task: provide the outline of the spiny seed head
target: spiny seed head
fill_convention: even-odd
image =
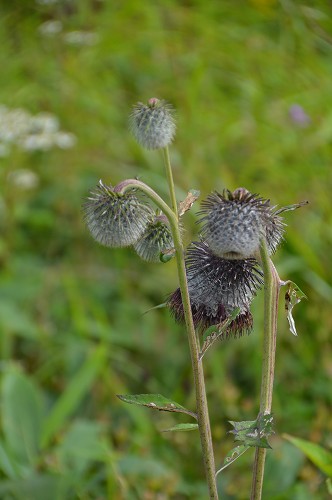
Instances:
[[[208,328],[215,325],[217,326],[226,320],[228,316],[226,309],[223,304],[219,304],[217,309],[213,312],[206,306],[204,304],[196,305],[191,302],[191,308],[194,325],[202,333]],[[240,337],[245,333],[249,334],[251,332],[253,325],[253,318],[249,309],[244,309],[226,328],[223,334],[223,338],[226,339],[230,337]],[[170,296],[167,301],[167,304],[173,316],[177,322],[184,323],[185,319],[183,306],[180,289],[178,288]]]
[[[173,241],[167,218],[163,215],[158,215],[153,217],[146,227],[145,231],[134,245],[134,248],[139,256],[144,260],[148,262],[160,262],[160,253],[170,250],[174,247]]]
[[[135,105],[131,114],[129,123],[131,132],[139,144],[146,149],[156,149],[163,148],[170,144],[174,138],[176,127],[174,117],[173,107],[165,101],[155,98],[151,98],[146,105],[140,102]]]
[[[191,243],[186,254],[186,265],[189,294],[194,323],[202,332],[210,326],[219,324],[228,318],[235,308],[240,308],[240,313],[230,324],[224,333],[224,337],[233,336],[239,336],[245,332],[250,333],[254,321],[250,312],[250,304],[257,291],[263,283],[263,273],[259,268],[256,260],[252,258],[241,260],[227,260],[214,255],[205,241]],[[169,298],[167,303],[173,315],[177,321],[184,321],[184,311],[179,288]]]
[[[270,206],[270,201],[262,198],[256,194],[252,194],[244,188],[239,188],[233,192],[225,191],[221,194],[216,192],[212,194],[203,202],[200,221],[203,225],[202,233],[212,252],[221,257],[229,259],[245,259],[253,256],[258,252],[261,239],[266,237],[269,252],[273,253],[282,239],[284,224],[281,217],[277,215],[275,208]]]
[[[186,259],[187,277],[190,296],[192,303],[198,306],[202,304],[214,314],[218,309],[219,304],[223,304],[228,315],[234,308],[240,307],[241,311],[249,308],[250,302],[263,283],[263,274],[258,265],[258,263],[255,259],[251,258],[240,260],[231,260],[218,257],[211,250],[205,241],[192,243],[187,250]]]
[[[125,247],[134,244],[144,232],[148,223],[152,216],[153,212],[151,207],[140,198],[137,195],[135,190],[129,190],[124,193],[119,192],[115,192],[113,187],[104,185],[100,180],[96,189],[83,205],[84,217],[85,221],[90,232],[94,239],[101,244],[110,247]]]

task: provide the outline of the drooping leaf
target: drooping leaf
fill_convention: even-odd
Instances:
[[[197,419],[197,415],[193,412],[187,409],[175,402],[159,394],[140,394],[136,395],[116,395],[119,399],[127,403],[146,407],[151,408],[155,410],[173,412],[178,412],[187,414]]]
[[[188,192],[186,197],[184,201],[180,202],[179,207],[179,216],[181,217],[185,212],[189,210],[200,195],[200,191],[192,189]]]
[[[305,294],[302,291],[293,281],[288,281],[284,284],[289,285],[285,294],[285,308],[289,325],[290,330],[293,335],[297,336],[297,333],[294,319],[292,315],[292,311],[295,305],[299,303],[303,298],[307,298]]]
[[[272,448],[268,442],[268,438],[273,432],[272,426],[273,422],[273,417],[270,413],[266,415],[259,415],[255,421],[244,421],[240,422],[228,421],[235,428],[229,432],[235,435],[234,441],[241,441],[244,445],[251,446],[267,448]]]
[[[328,476],[332,478],[332,452],[327,450],[321,446],[315,443],[285,434],[282,436],[303,452],[320,470]]]
[[[42,445],[47,446],[49,442],[60,429],[66,420],[77,408],[82,399],[88,392],[99,373],[103,369],[106,358],[106,351],[104,346],[102,346],[97,348],[85,362],[82,367],[71,380],[46,419],[44,425],[42,439]]]
[[[240,312],[240,307],[236,307],[232,312],[228,318],[218,325],[214,325],[210,327],[204,332],[203,337],[203,344],[199,356],[200,361],[208,349],[218,341],[222,340],[224,332],[233,320],[238,316]]]
[[[220,473],[223,470],[234,462],[250,448],[250,446],[248,445],[239,445],[234,448],[227,454],[225,458],[222,467],[217,470],[216,475]]]
[[[198,424],[192,423],[181,423],[183,424],[178,424],[170,428],[162,430],[162,432],[166,432],[183,431],[188,431],[197,430],[198,428]]]
[[[14,366],[5,373],[2,385],[2,421],[5,445],[8,453],[10,453],[12,459],[22,465],[34,465],[39,455],[42,420],[42,402],[40,393],[32,380]]]

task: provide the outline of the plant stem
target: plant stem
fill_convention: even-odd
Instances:
[[[178,213],[177,202],[175,193],[175,189],[171,165],[169,151],[168,147],[166,146],[163,150],[164,159],[166,175],[169,188],[170,196],[171,200],[171,204],[174,214],[175,212],[176,217],[178,217]]]
[[[142,190],[160,209],[167,217],[169,221],[176,253],[176,258],[179,281],[183,305],[192,365],[196,399],[196,410],[207,482],[208,483],[210,499],[218,500],[218,496],[215,473],[215,464],[207,401],[206,395],[204,374],[202,362],[199,358],[199,345],[194,326],[191,310],[185,265],[183,245],[177,216],[157,193],[144,183],[135,179],[129,179],[116,186],[115,190],[123,192],[128,189],[137,188]],[[170,192],[174,192],[174,188]]]
[[[261,263],[264,274],[264,326],[263,349],[261,390],[260,407],[260,415],[271,414],[275,365],[277,325],[277,320],[278,304],[280,285],[280,279],[276,270],[270,258],[265,240],[261,242],[260,251]],[[266,448],[256,447],[251,494],[251,500],[260,500],[262,496],[263,483],[266,452]]]
[[[215,463],[208,408],[203,367],[203,363],[199,358],[200,345],[196,334],[192,316],[186,272],[182,240],[179,228],[178,223],[173,234],[174,245],[176,252],[177,267],[181,294],[184,311],[187,334],[190,351],[196,397],[196,409],[206,476],[207,480],[211,499],[218,499],[215,471]],[[178,214],[177,203],[168,146],[163,150],[164,154],[165,168],[173,211],[178,219]]]

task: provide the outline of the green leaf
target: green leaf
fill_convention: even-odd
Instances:
[[[217,470],[216,475],[220,473],[223,470],[234,462],[250,448],[250,446],[248,445],[239,445],[234,448],[227,454],[225,458],[222,467]]]
[[[293,281],[288,281],[284,284],[289,286],[285,294],[285,308],[289,325],[290,330],[293,335],[297,336],[297,333],[294,319],[292,315],[292,311],[295,305],[299,303],[303,298],[307,298],[305,294],[302,291]]]
[[[143,313],[141,314],[144,315],[153,310],[165,308],[167,304],[166,302],[165,302],[151,308],[150,308]]]
[[[299,449],[324,473],[328,476],[332,478],[332,453],[321,446],[315,443],[285,434],[282,436],[286,439]]]
[[[217,325],[213,325],[206,330],[203,335],[203,345],[201,351],[199,355],[199,359],[201,360],[208,349],[216,342],[222,340],[224,332],[233,320],[238,316],[240,312],[240,308],[238,307],[233,310],[228,318],[221,323]]]
[[[119,399],[127,403],[146,407],[151,408],[155,410],[173,412],[178,412],[187,414],[197,419],[197,415],[193,412],[187,409],[175,402],[159,394],[141,394],[137,395],[116,395]]]
[[[332,495],[332,479],[330,478],[329,477],[326,481],[327,489],[329,494]]]
[[[78,420],[73,423],[64,437],[61,443],[56,450],[57,461],[63,469],[68,469],[79,473],[87,468],[92,461],[110,462],[110,450],[103,435],[103,426],[99,423],[81,420]]]
[[[192,423],[181,423],[183,424],[178,424],[170,428],[162,430],[162,432],[166,432],[183,431],[188,431],[197,430],[198,428],[198,424]]]
[[[238,441],[243,442],[244,445],[251,446],[266,448],[272,448],[268,442],[268,438],[273,432],[272,427],[273,421],[273,417],[270,413],[266,415],[259,415],[255,421],[244,421],[240,422],[228,421],[233,425],[234,429],[229,432],[235,435],[234,441]]]
[[[71,380],[66,389],[55,404],[45,421],[42,438],[42,446],[46,447],[50,441],[61,428],[67,419],[77,408],[84,396],[88,394],[89,390],[103,368],[106,360],[106,351],[103,345],[95,350],[89,358],[85,362],[82,367]]]
[[[34,465],[39,456],[42,420],[42,402],[40,393],[32,380],[13,366],[5,373],[2,385],[2,422],[4,438],[6,448],[12,459],[6,464],[9,466],[11,462],[16,461],[20,464],[25,465]]]

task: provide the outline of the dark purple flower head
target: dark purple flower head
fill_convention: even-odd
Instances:
[[[249,308],[252,299],[263,282],[262,274],[255,259],[233,260],[224,259],[213,254],[206,242],[193,242],[187,250],[186,258],[187,280],[194,323],[202,332],[210,326],[219,324],[226,320],[236,308],[240,309],[239,315],[230,323],[225,332],[226,337],[230,335],[237,336],[243,331],[249,333],[252,327],[252,318]],[[168,303],[172,313],[177,321],[184,321],[184,314],[180,291],[178,288],[170,297]]]
[[[226,308],[220,303],[214,312],[208,307],[202,304],[198,305],[191,303],[191,307],[194,325],[202,333],[210,327],[219,325],[225,321],[229,316],[226,312]],[[231,337],[239,337],[246,333],[248,334],[251,332],[253,324],[253,319],[249,309],[244,309],[228,326],[224,331],[223,336],[225,339]],[[180,288],[178,288],[170,296],[168,299],[167,304],[176,321],[181,323],[185,322],[183,305],[181,295]]]
[[[212,252],[218,256],[227,259],[246,259],[257,255],[262,238],[266,238],[267,244],[271,254],[275,251],[282,238],[284,225],[281,217],[277,215],[275,207],[271,207],[269,200],[265,200],[256,194],[252,194],[244,188],[239,188],[233,192],[225,191],[221,194],[216,192],[210,195],[202,203],[201,217],[200,221],[203,225],[202,233]]]

